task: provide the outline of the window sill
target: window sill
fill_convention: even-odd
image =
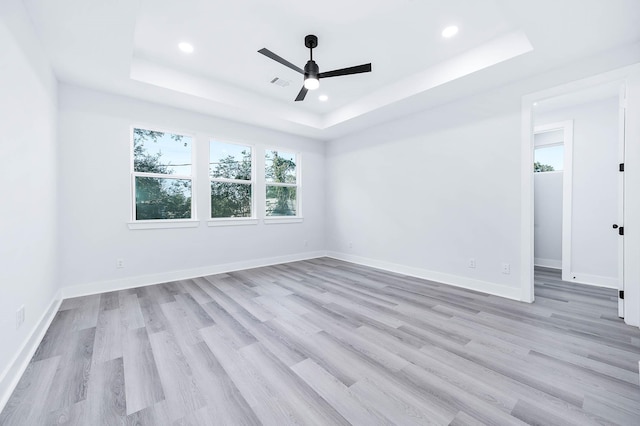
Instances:
[[[554,170],[552,171],[548,171],[534,172],[534,175],[541,174],[554,174],[561,173],[564,171],[562,170]]]
[[[208,220],[208,227],[229,226],[258,225],[258,219],[252,218],[220,218],[218,219],[212,219]]]
[[[150,220],[129,222],[128,225],[129,229],[135,230],[146,229],[159,229],[182,228],[194,228],[199,226],[200,222],[199,220],[183,219],[185,220]]]
[[[303,217],[299,216],[280,216],[278,217],[267,217],[263,219],[265,225],[266,224],[276,224],[297,223],[302,223],[303,221]]]

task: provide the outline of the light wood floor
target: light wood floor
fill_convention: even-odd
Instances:
[[[616,291],[563,283],[552,271],[537,271],[536,304],[526,304],[324,258],[65,300],[12,397],[0,415],[0,425],[181,425],[394,424],[403,425],[540,424],[545,425],[640,424],[640,390],[638,384],[638,361],[640,357],[640,330],[625,325],[616,316]]]

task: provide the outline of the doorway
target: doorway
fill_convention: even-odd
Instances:
[[[534,127],[534,165],[533,169],[534,177],[534,266],[561,270],[563,279],[567,280],[571,270],[571,242],[573,138],[573,119],[561,122],[538,124]]]
[[[621,146],[624,140],[624,110],[620,110],[622,82],[611,82],[558,96],[535,101],[532,111],[533,129],[532,135],[533,179],[534,208],[533,233],[533,261],[536,277],[556,270],[564,284],[571,283],[622,290],[623,281],[622,272],[623,247],[618,233],[623,212],[623,180],[618,169],[624,150]]]

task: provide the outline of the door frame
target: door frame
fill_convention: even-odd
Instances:
[[[533,163],[534,133],[534,121],[533,116],[534,104],[543,100],[567,94],[603,84],[617,82],[624,83],[629,76],[640,73],[640,64],[635,64],[544,90],[523,96],[521,103],[521,222],[520,230],[521,250],[521,270],[520,274],[521,290],[521,300],[530,303],[534,302],[534,225],[533,174],[530,167]],[[624,274],[619,277],[621,281],[619,287],[624,288]],[[628,304],[628,298],[621,303]],[[623,258],[624,253],[620,253]]]

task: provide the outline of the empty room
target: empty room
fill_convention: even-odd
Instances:
[[[0,141],[2,188],[0,195],[0,425],[603,425],[640,425],[640,1],[634,0],[333,0],[311,3],[289,0],[1,0],[0,5]]]

